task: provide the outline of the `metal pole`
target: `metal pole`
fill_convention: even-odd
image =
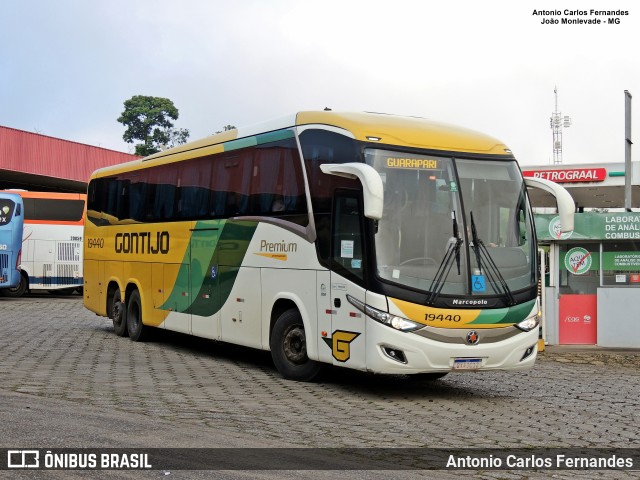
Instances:
[[[540,255],[541,295],[540,301],[541,303],[541,310],[542,314],[541,321],[541,334],[543,342],[546,346],[546,295],[545,291],[547,286],[546,283],[546,258],[544,249],[540,248],[539,247],[538,251]]]
[[[625,90],[625,170],[625,207],[626,211],[631,211],[632,203],[631,177],[632,173],[631,154],[631,147],[632,143],[631,138],[631,101],[632,97],[629,91]]]

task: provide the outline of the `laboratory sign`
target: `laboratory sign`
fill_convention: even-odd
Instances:
[[[535,216],[536,232],[539,240],[636,240],[640,240],[640,213],[621,212],[619,213],[576,213],[574,219],[574,230],[570,233],[560,233],[559,219],[558,215],[541,214]]]

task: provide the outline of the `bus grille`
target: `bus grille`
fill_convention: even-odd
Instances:
[[[43,264],[43,268],[42,283],[45,286],[51,286],[52,282],[51,276],[52,270],[52,264]]]
[[[58,242],[58,252],[57,261],[70,262],[79,262],[80,258],[81,244],[77,242]]]
[[[78,276],[79,269],[79,265],[65,264],[57,264],[57,279],[59,285],[76,285],[79,283]]]
[[[9,255],[7,254],[0,254],[0,283],[4,283],[8,282],[9,278],[8,279],[9,265]]]

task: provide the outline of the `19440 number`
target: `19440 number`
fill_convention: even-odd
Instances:
[[[425,320],[428,321],[443,321],[460,322],[461,320],[461,316],[459,315],[448,315],[428,313],[429,314],[425,314]]]
[[[88,238],[87,241],[87,247],[90,248],[104,248],[104,239],[102,238]]]

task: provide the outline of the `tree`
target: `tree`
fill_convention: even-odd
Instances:
[[[229,124],[230,125],[225,125],[221,131],[216,131],[215,134],[223,133],[221,132],[223,131],[228,131],[238,128],[234,126]]]
[[[178,120],[179,113],[172,101],[166,98],[137,95],[124,102],[124,110],[117,121],[127,127],[122,138],[128,143],[133,143],[137,140],[143,142],[135,146],[135,153],[144,157],[186,142],[190,132],[186,129],[175,129],[172,120]]]

